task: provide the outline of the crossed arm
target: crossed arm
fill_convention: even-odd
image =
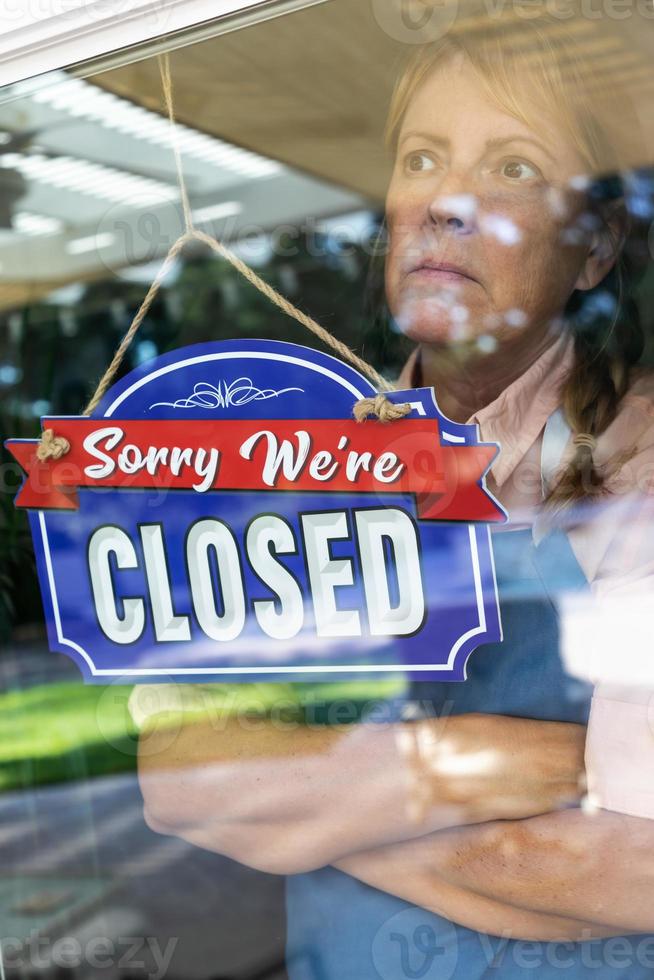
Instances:
[[[525,939],[580,938],[654,930],[654,823],[603,811],[589,814],[579,809],[559,809],[578,797],[577,776],[583,764],[584,729],[578,726],[483,715],[466,715],[417,723],[427,735],[427,765],[417,774],[410,751],[417,729],[407,725],[360,725],[283,731],[262,721],[255,732],[230,723],[217,732],[206,724],[185,725],[172,741],[167,732],[156,730],[141,738],[139,770],[147,823],[157,832],[173,834],[262,870],[287,875],[331,864],[369,884],[440,913],[468,927]],[[423,789],[420,820],[407,804],[419,784]]]
[[[337,867],[379,889],[388,891],[414,904],[425,907],[473,929],[530,940],[568,939],[578,941],[602,936],[654,931],[654,822],[601,810],[592,813],[571,809],[522,820],[489,822],[478,826],[452,829],[380,849],[349,856],[337,862]]]

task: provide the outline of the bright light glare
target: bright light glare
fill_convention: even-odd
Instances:
[[[498,756],[494,750],[482,750],[475,752],[458,752],[453,748],[448,752],[444,744],[442,748],[438,753],[438,760],[434,767],[435,771],[446,776],[473,777],[481,777],[488,776],[498,769]]]
[[[55,79],[47,88],[29,93],[32,100],[75,117],[87,119],[150,143],[171,148],[173,144],[173,136],[168,119],[102,89],[85,80],[70,78],[61,71],[59,83]],[[267,177],[279,172],[281,167],[278,163],[205,134],[176,122],[175,131],[181,154],[248,178]]]
[[[196,224],[200,224],[236,215],[242,212],[243,208],[239,202],[234,201],[230,201],[219,204],[198,209],[192,212],[193,219]]]
[[[63,223],[60,219],[50,216],[42,215],[26,211],[22,211],[13,215],[12,223],[14,231],[20,234],[31,235],[40,235],[55,234],[61,231],[63,227]]]
[[[594,683],[611,683],[635,687],[641,686],[654,690],[654,675],[652,595],[644,591],[630,596],[603,597],[600,601],[591,596],[572,593],[561,597],[559,604],[561,624],[561,657],[567,673]]]
[[[107,232],[96,235],[89,236],[72,240],[66,243],[66,251],[72,255],[77,255],[108,247],[115,242],[115,236],[111,233]]]
[[[479,222],[481,229],[485,234],[494,236],[501,244],[510,246],[516,244],[521,240],[522,234],[519,228],[514,222],[502,215],[485,215],[480,217]]]
[[[4,154],[0,162],[0,167],[14,168],[29,180],[33,180],[64,189],[91,195],[97,198],[128,205],[141,206],[154,205],[178,199],[179,193],[178,188],[152,179],[129,174],[107,166],[67,157],[51,159],[39,154],[22,155],[18,153]]]

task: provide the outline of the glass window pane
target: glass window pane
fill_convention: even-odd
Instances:
[[[469,600],[460,583],[474,561],[470,540],[490,541],[503,639],[470,651],[465,678],[408,670],[277,682],[85,683],[73,657],[49,651],[28,515],[12,503],[23,474],[4,447],[0,523],[0,939],[6,977],[284,978],[295,980],[520,977],[646,978],[652,970],[654,678],[649,650],[652,610],[653,226],[652,15],[648,5],[328,1],[222,30],[169,41],[176,127],[166,117],[159,60],[152,46],[14,85],[0,92],[0,419],[3,438],[37,438],[41,417],[81,414],[185,223],[174,149],[178,146],[193,227],[219,240],[278,292],[403,390],[426,389],[467,449],[478,440],[500,447],[482,486],[506,512],[506,522],[490,527],[441,522],[437,554],[423,546],[411,589],[422,592],[428,624],[455,623]],[[116,375],[116,380],[181,347],[233,339],[290,342],[331,354],[335,351],[267,298],[197,237],[174,260]],[[352,568],[363,596],[365,563],[352,541],[357,517],[348,512],[348,531],[325,560]],[[387,538],[379,553],[390,605],[403,590],[397,549]],[[347,655],[355,662],[365,642],[352,634]],[[315,616],[311,596],[302,594],[304,619]],[[410,511],[421,536],[427,521]],[[406,640],[393,633],[389,655]]]

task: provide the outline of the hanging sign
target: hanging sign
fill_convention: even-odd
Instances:
[[[501,632],[489,526],[506,518],[483,479],[499,447],[478,442],[477,426],[455,424],[441,416],[430,388],[388,393],[391,401],[411,404],[411,414],[393,423],[352,420],[354,402],[377,393],[359,372],[330,356],[296,345],[267,341],[233,341],[192,346],[158,358],[115,383],[90,417],[45,417],[41,424],[69,442],[70,450],[59,459],[37,460],[37,440],[8,440],[7,446],[27,474],[15,504],[29,510],[51,648],[75,658],[87,680],[328,679],[401,672],[413,678],[464,680],[467,657],[479,644],[500,641]]]

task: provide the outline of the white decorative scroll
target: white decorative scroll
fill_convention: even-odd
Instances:
[[[246,405],[253,401],[262,401],[277,397],[290,392],[304,392],[302,388],[291,387],[278,390],[272,389],[260,389],[253,385],[251,379],[244,377],[235,380],[228,384],[223,379],[216,385],[206,382],[197,382],[192,393],[187,397],[178,399],[172,402],[158,402],[151,405],[150,410],[160,407],[180,409],[200,408],[207,409],[225,409],[231,407],[238,407]]]

